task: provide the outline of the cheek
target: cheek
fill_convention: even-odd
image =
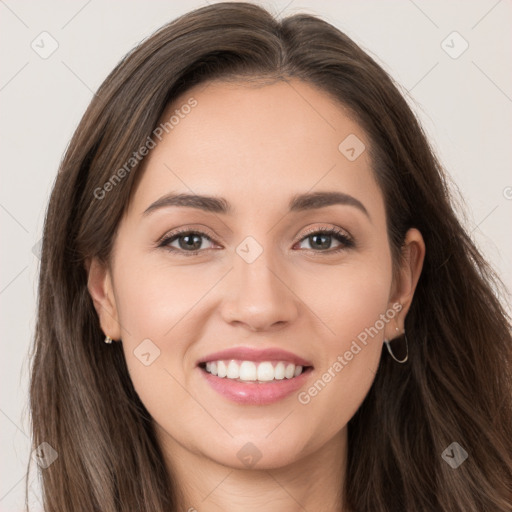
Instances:
[[[381,262],[374,260],[371,265],[367,262],[342,268],[331,275],[329,293],[318,294],[315,310],[333,332],[323,337],[322,350],[323,354],[321,367],[317,368],[316,379],[296,397],[302,406],[307,417],[316,418],[315,425],[323,425],[317,434],[328,437],[347,424],[362,403],[374,380],[380,359],[385,327],[395,316],[395,311],[389,307],[389,297],[391,284],[391,259],[382,258]],[[332,285],[333,281],[340,284]]]
[[[214,286],[218,279],[211,269],[203,271],[193,265],[188,266],[169,263],[162,256],[156,258],[142,254],[138,256],[133,253],[120,259],[116,276],[116,288],[119,292],[116,296],[116,300],[121,326],[126,331],[129,338],[136,339],[149,337],[159,341],[173,336],[173,331],[187,316],[202,297]]]
[[[143,403],[154,417],[160,411],[168,411],[170,396],[175,405],[179,405],[181,399],[179,382],[183,382],[183,368],[187,347],[187,338],[184,334],[183,327],[191,327],[187,320],[193,306],[207,290],[208,283],[201,283],[184,267],[171,271],[170,267],[145,256],[120,248],[114,276],[115,281],[117,312],[123,335],[122,344],[126,362],[132,382]]]
[[[324,324],[322,345],[331,356],[339,351],[347,351],[351,341],[359,337],[364,339],[364,333],[378,321],[381,314],[385,314],[388,304],[392,283],[392,269],[390,254],[383,254],[380,258],[376,250],[374,254],[355,255],[339,265],[319,269],[312,280],[297,278],[301,284],[298,293],[311,308],[319,320]],[[379,337],[372,331],[373,335],[369,338],[382,338],[384,332],[379,332]],[[378,330],[383,331],[383,326],[379,322]]]
[[[381,314],[385,314],[388,303],[391,283],[388,275],[374,270],[360,273],[354,271],[344,277],[344,288],[336,294],[336,299],[332,302],[336,303],[338,316],[335,325],[335,329],[339,338],[344,344],[349,340],[358,339],[363,340],[365,332],[375,325]],[[373,337],[378,337],[372,329]],[[379,331],[383,330],[379,322]]]
[[[123,333],[122,345],[128,370],[135,390],[153,418],[170,429],[175,429],[177,434],[187,429],[179,426],[179,422],[171,421],[170,409],[176,407],[204,421],[204,412],[192,402],[190,395],[186,390],[190,387],[191,370],[195,368],[195,361],[190,355],[191,341],[202,338],[206,318],[210,312],[208,292],[213,289],[225,270],[215,271],[209,266],[172,264],[159,254],[155,257],[136,253],[120,247],[114,276],[119,319]]]
[[[200,412],[190,407],[190,396],[186,391],[187,339],[194,334],[183,329],[192,327],[187,322],[187,314],[198,297],[187,286],[174,280],[166,282],[160,269],[154,267],[144,269],[139,266],[137,271],[126,277],[126,281],[120,289],[119,316],[124,332],[122,343],[126,363],[131,381],[140,399],[151,416],[159,424],[165,425],[167,430],[172,431],[176,427],[176,436],[187,428],[174,419],[173,410],[189,410],[189,414],[197,414],[196,420],[200,421]]]

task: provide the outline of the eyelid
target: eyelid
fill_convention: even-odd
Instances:
[[[353,242],[353,237],[344,229],[337,226],[327,226],[324,225],[320,226],[316,226],[305,231],[301,232],[301,236],[295,241],[297,242],[302,240],[308,236],[312,234],[324,231],[333,231],[339,234],[344,236],[348,239]]]
[[[214,243],[216,236],[205,226],[199,224],[200,228],[194,227],[199,225],[193,225],[182,228],[178,228],[165,232],[156,242],[157,247],[162,243],[181,234],[196,233],[209,239]]]

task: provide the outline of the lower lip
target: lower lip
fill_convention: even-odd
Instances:
[[[211,374],[200,368],[199,369],[210,386],[217,392],[230,400],[240,404],[253,405],[265,405],[277,402],[285,398],[298,390],[304,385],[312,370],[311,367],[300,375],[291,379],[273,380],[273,381],[261,383],[257,382],[241,382],[226,378],[220,378]]]

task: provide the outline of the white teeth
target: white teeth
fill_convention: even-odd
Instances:
[[[275,372],[273,366],[271,362],[263,362],[258,365],[257,370],[257,377],[259,381],[265,381],[263,382],[274,380]]]
[[[275,378],[276,380],[280,380],[284,379],[285,375],[285,367],[284,363],[280,362],[275,366],[274,370],[275,372]]]
[[[240,368],[238,364],[234,361],[230,361],[227,368],[227,378],[232,379],[238,379],[240,375]]]
[[[227,369],[225,363],[222,361],[218,361],[217,364],[217,375],[222,378],[226,377],[227,373]]]
[[[257,363],[250,361],[241,361],[239,364],[236,360],[224,361],[208,361],[205,368],[207,372],[222,378],[244,381],[251,381],[268,382],[274,380],[290,379],[299,376],[303,371],[303,366],[285,362],[277,362],[274,367],[273,363],[268,361]]]
[[[243,361],[240,366],[240,379],[244,381],[253,381],[257,380],[257,368],[255,363],[251,361]]]

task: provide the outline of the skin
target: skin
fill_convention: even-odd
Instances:
[[[121,342],[134,386],[152,417],[168,466],[182,491],[181,510],[226,511],[273,509],[283,511],[310,510],[341,511],[340,482],[344,481],[347,446],[347,424],[364,399],[375,377],[384,341],[400,335],[423,265],[425,247],[420,232],[412,228],[407,234],[404,249],[405,262],[394,280],[383,196],[373,176],[367,150],[351,162],[337,149],[340,142],[353,133],[369,148],[368,137],[340,105],[314,86],[296,80],[263,85],[215,82],[193,88],[169,106],[163,120],[193,96],[199,104],[148,154],[128,209],[119,226],[109,266],[90,260],[89,287],[104,333]],[[311,387],[351,345],[357,336],[399,302],[403,307],[308,404],[300,403],[295,393],[272,405],[237,405],[211,389],[195,364],[200,357],[234,346],[284,348],[312,362],[314,369],[303,389]],[[226,215],[187,207],[165,207],[145,216],[143,212],[156,200],[170,191],[222,196],[231,203],[234,213]],[[288,211],[289,200],[295,193],[337,191],[352,195],[364,205],[370,217],[351,205],[336,205],[293,213]],[[189,228],[206,232],[199,254],[187,257],[177,238],[170,244],[181,254],[156,245],[159,238],[177,228]],[[333,235],[329,248],[317,248],[305,233],[307,229],[337,227],[352,237],[356,245],[333,254],[342,245]],[[235,253],[238,245],[250,234],[264,251],[250,264]],[[149,339],[160,349],[160,356],[147,367],[133,354],[143,339]],[[263,456],[250,468],[236,455],[250,441]]]

